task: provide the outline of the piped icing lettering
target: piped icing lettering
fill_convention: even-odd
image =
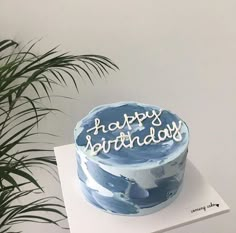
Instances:
[[[92,136],[88,134],[86,137],[87,143],[85,150],[87,151],[89,150],[91,155],[97,155],[101,151],[108,153],[112,148],[118,152],[121,148],[133,148],[135,145],[140,146],[152,144],[157,144],[163,142],[168,139],[172,139],[177,142],[181,141],[182,139],[181,131],[182,121],[174,122],[174,121],[169,124],[166,124],[164,128],[158,130],[158,126],[162,125],[161,117],[162,110],[157,111],[153,110],[150,112],[140,113],[136,112],[131,117],[124,113],[124,120],[122,123],[118,121],[112,122],[106,126],[102,124],[100,118],[95,118],[94,123],[94,127],[87,130],[87,133],[91,132],[95,135],[98,135],[100,131],[105,134],[117,130],[121,130],[127,128],[127,132],[120,132],[118,136],[111,140],[107,140],[103,137],[99,143],[92,144]],[[143,126],[143,122],[147,119],[151,119],[152,126],[150,127],[149,134],[142,139],[138,136],[132,136],[131,129],[132,131],[132,124],[137,124],[140,128]]]

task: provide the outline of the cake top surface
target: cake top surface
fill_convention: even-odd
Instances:
[[[174,159],[187,150],[189,138],[189,133],[187,125],[176,115],[157,106],[150,105],[133,102],[120,102],[96,107],[85,117],[77,124],[74,133],[77,151],[81,156],[85,156],[92,160],[106,165],[117,166],[148,166],[166,163]]]

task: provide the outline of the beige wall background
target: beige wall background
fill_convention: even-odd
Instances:
[[[74,54],[101,54],[109,57],[120,67],[120,71],[112,73],[105,79],[94,78],[94,87],[88,82],[80,82],[80,94],[78,95],[72,87],[56,90],[59,94],[72,96],[76,100],[55,100],[54,104],[67,114],[50,116],[41,126],[41,130],[47,130],[61,136],[55,140],[55,145],[61,145],[73,142],[73,130],[76,122],[92,108],[100,104],[126,100],[133,100],[158,105],[177,113],[190,125],[191,139],[189,157],[226,201],[232,209],[231,213],[220,216],[171,231],[171,233],[196,233],[200,232],[217,233],[235,233],[236,229],[235,215],[236,205],[236,171],[235,167],[236,161],[235,147],[236,133],[236,80],[236,1],[201,0],[197,1],[187,0],[144,0],[121,0],[117,1],[107,0],[70,0],[66,1],[60,0],[23,0],[19,1],[7,0],[0,0],[0,39],[11,38],[24,44],[31,40],[42,39],[37,50],[42,51],[60,44],[60,51],[68,51]],[[22,226],[23,233],[38,232],[59,233],[64,231],[51,226],[27,224]],[[49,177],[45,175],[41,177],[48,187],[47,192],[61,196],[59,183],[49,181]]]

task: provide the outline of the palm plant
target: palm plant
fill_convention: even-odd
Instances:
[[[118,68],[111,60],[103,56],[95,55],[82,55],[76,56],[65,53],[60,53],[54,48],[40,55],[36,54],[33,50],[37,43],[31,43],[27,46],[20,49],[18,43],[11,40],[4,40],[0,42],[0,233],[13,232],[12,226],[25,221],[36,222],[51,223],[56,225],[60,225],[59,221],[66,217],[63,212],[63,202],[57,197],[40,197],[37,195],[43,192],[43,188],[39,181],[35,177],[33,172],[35,167],[40,167],[50,172],[56,164],[54,156],[43,156],[42,153],[48,153],[52,149],[43,149],[34,143],[34,137],[39,134],[50,135],[52,134],[39,132],[39,124],[47,115],[54,111],[61,111],[44,104],[46,100],[52,99],[52,93],[56,86],[67,86],[69,79],[76,89],[79,89],[76,77],[86,78],[92,83],[94,75],[102,78],[110,69],[114,70]],[[29,195],[35,199],[32,201],[26,201]],[[53,214],[53,216],[47,215],[41,213],[45,212]],[[20,205],[18,200],[22,200]]]

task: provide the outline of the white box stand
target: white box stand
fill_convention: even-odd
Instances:
[[[144,216],[138,216],[134,217],[130,216],[121,216],[109,214],[98,209],[86,201],[80,191],[77,174],[77,168],[74,144],[72,144],[54,148],[56,157],[61,185],[71,233],[94,233],[98,232],[107,233],[154,233],[171,229],[224,213],[229,211],[229,207],[219,195],[203,178],[197,169],[189,160],[187,161],[183,188],[180,194],[175,201],[165,208],[153,214]]]

